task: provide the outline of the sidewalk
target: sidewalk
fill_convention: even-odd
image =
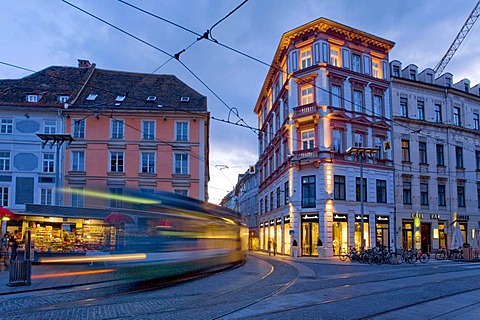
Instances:
[[[108,267],[103,264],[95,264],[91,266],[90,264],[58,264],[54,265],[40,264],[35,264],[31,265],[31,285],[26,285],[10,286],[10,270],[5,270],[2,263],[0,274],[0,296],[7,294],[18,293],[69,287],[76,285],[99,284],[108,284],[113,285],[113,282],[117,283],[122,280],[114,269]]]

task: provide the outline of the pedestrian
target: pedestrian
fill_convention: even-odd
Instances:
[[[17,237],[18,231],[19,230],[14,230],[14,234],[10,237],[10,241],[11,253],[10,260],[12,261],[17,259],[18,239],[17,241],[18,235]]]
[[[269,239],[268,244],[268,251],[269,257],[271,254],[271,249],[272,243],[271,239]]]
[[[274,257],[276,255],[277,245],[275,241],[273,241],[273,251]]]
[[[294,239],[292,245],[292,249],[293,257],[295,257],[295,259],[298,255],[298,244],[296,240],[297,239]]]

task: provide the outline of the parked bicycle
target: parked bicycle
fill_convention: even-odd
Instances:
[[[464,259],[463,254],[463,250],[459,249],[452,249],[443,248],[439,249],[435,254],[435,259],[438,260],[456,260],[454,261],[462,260]]]

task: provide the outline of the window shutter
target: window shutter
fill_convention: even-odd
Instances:
[[[315,43],[314,43],[313,47],[314,63],[317,64],[321,62],[321,55],[320,44],[321,43],[317,42]]]
[[[383,79],[389,79],[389,70],[388,65],[386,61],[382,61],[382,66],[383,70],[382,75],[383,73]]]
[[[329,44],[325,42],[322,42],[322,62],[330,63],[329,62],[330,53]]]
[[[348,49],[344,48],[342,48],[342,66],[347,69],[350,69],[350,51]]]
[[[363,56],[364,64],[364,74],[371,75],[371,60],[370,56],[366,55]]]
[[[298,52],[297,50],[290,52],[289,63],[289,70],[288,72],[290,73],[295,71],[298,70]]]

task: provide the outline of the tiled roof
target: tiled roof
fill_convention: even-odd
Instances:
[[[108,109],[129,110],[149,110],[207,112],[207,99],[173,75],[164,75],[148,74],[96,69],[94,65],[90,68],[52,66],[23,78],[14,80],[0,80],[0,106],[34,106],[63,107],[63,103],[58,101],[58,96],[71,96],[69,110],[79,108],[83,109],[104,104]],[[27,102],[26,97],[31,94],[40,96],[40,100],[36,102]],[[94,100],[86,100],[90,94],[98,94]],[[126,96],[122,101],[115,101],[118,96]],[[157,98],[147,101],[148,96]],[[89,78],[89,71],[93,71],[93,74]],[[87,86],[82,88],[88,78]]]
[[[172,75],[160,75],[135,73],[96,69],[93,74],[88,83],[72,107],[68,108],[83,108],[101,104],[106,104],[108,109],[112,108],[122,110],[149,110],[147,109],[178,110],[202,112],[207,111],[207,104],[206,97],[198,93],[176,77]],[[90,94],[97,94],[96,100],[86,100]],[[125,96],[124,100],[120,102],[115,100],[119,96]],[[151,101],[146,101],[149,96],[156,97],[156,99]],[[188,97],[187,101],[181,101],[183,97]]]
[[[64,104],[58,101],[58,96],[71,96],[80,88],[86,73],[89,69],[81,68],[52,66],[45,69],[20,79],[8,80],[0,80],[0,105],[17,106],[50,106],[62,107]],[[26,95],[39,95],[39,101],[35,103],[26,101]]]

